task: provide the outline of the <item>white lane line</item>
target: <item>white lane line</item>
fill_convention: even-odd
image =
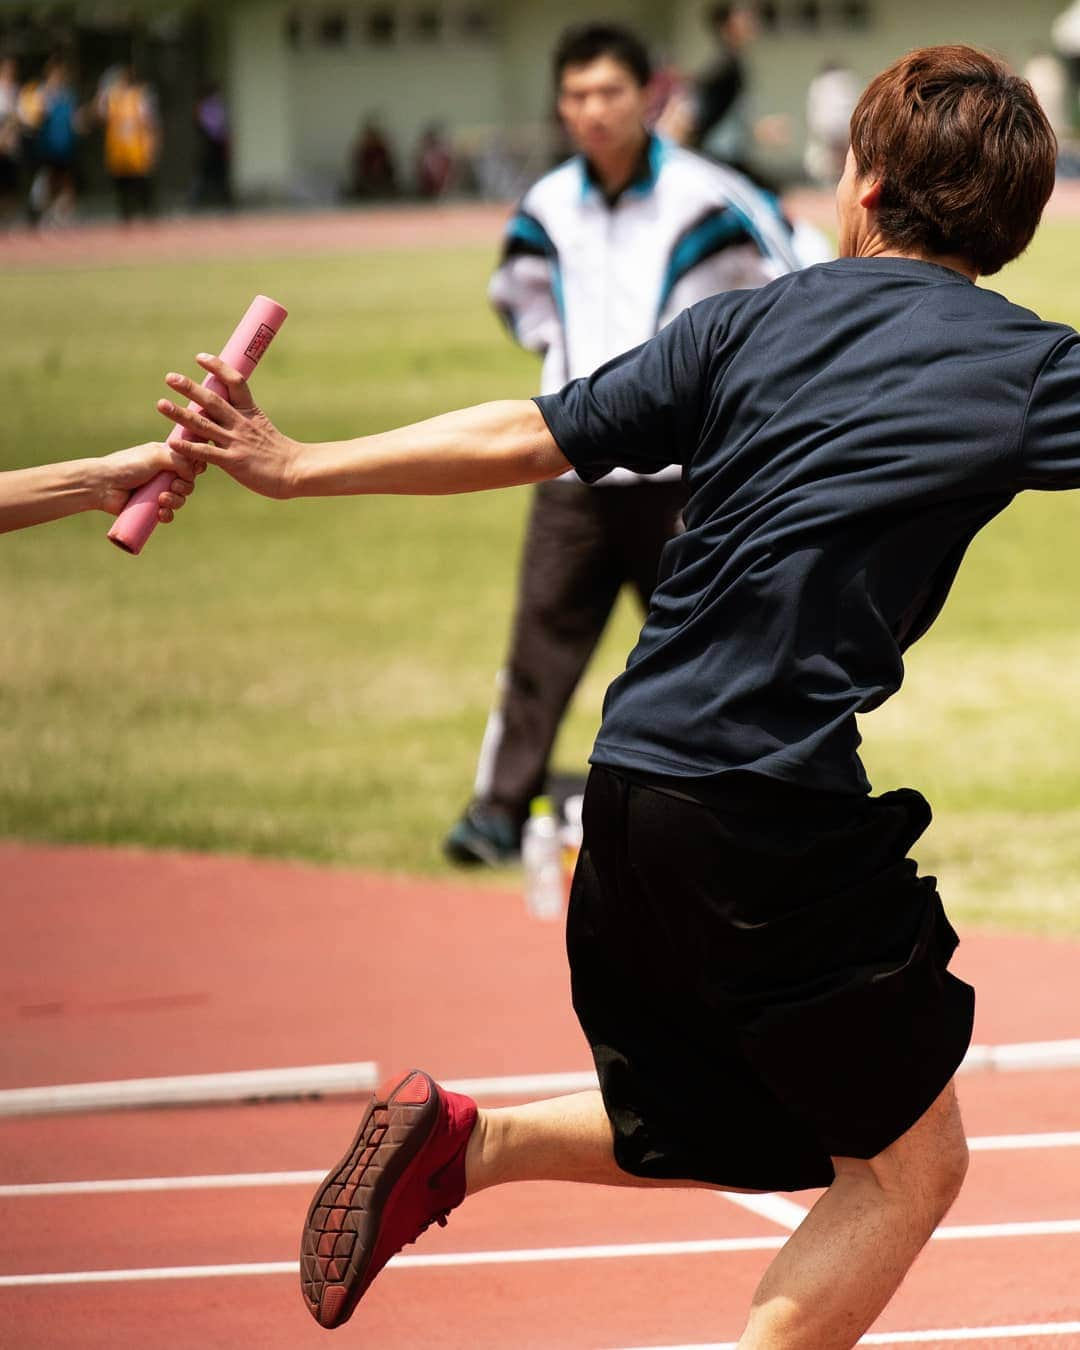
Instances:
[[[1018,1072],[1080,1067],[1080,1038],[1048,1041],[989,1045],[971,1045],[958,1071],[962,1073],[993,1071],[1002,1072]],[[451,1090],[482,1098],[495,1098],[547,1093],[558,1094],[594,1089],[598,1086],[595,1071],[522,1075],[502,1077],[477,1077],[449,1081],[444,1084]]]
[[[1060,1236],[1080,1234],[1080,1220],[1058,1220],[1054,1221],[1034,1221],[972,1225],[947,1225],[937,1228],[931,1239],[937,1241],[1021,1237]]]
[[[971,1045],[958,1071],[962,1073],[985,1070],[1008,1072],[1080,1067],[1080,1039],[1064,1039],[1051,1041],[994,1045]]]
[[[723,1197],[736,1206],[770,1220],[787,1230],[794,1230],[800,1225],[809,1212],[807,1208],[778,1194],[771,1193],[752,1195],[729,1192],[720,1192]]]
[[[83,1083],[0,1090],[0,1116],[189,1104],[220,1101],[267,1100],[284,1097],[370,1094],[380,1080],[377,1065],[371,1062],[279,1069]],[[959,1071],[1024,1071],[1080,1067],[1080,1038],[1043,1042],[971,1046]],[[568,1093],[597,1088],[595,1071],[471,1078],[446,1081],[446,1088],[480,1098],[504,1098],[522,1095]]]
[[[1080,1333],[1080,1322],[1061,1322],[979,1327],[951,1328],[904,1332],[871,1333],[860,1339],[859,1345],[893,1345],[1005,1340],[1019,1338],[1054,1337]],[[631,1350],[738,1350],[735,1342],[693,1344],[691,1345],[648,1347],[636,1347]]]
[[[125,1178],[52,1182],[0,1184],[0,1198],[17,1198],[234,1188],[308,1186],[319,1183],[328,1172],[328,1167],[312,1170],[140,1178]],[[1067,1132],[970,1137],[967,1144],[972,1151],[1015,1151],[1080,1147],[1080,1131]],[[739,1196],[733,1193],[720,1193],[734,1203],[792,1229],[798,1226],[807,1211],[795,1202],[780,1196]]]
[[[120,1270],[106,1270],[6,1276],[0,1276],[0,1288],[13,1287],[93,1283],[133,1282],[153,1280],[175,1280],[280,1274],[299,1274],[299,1261],[289,1261],[211,1266],[185,1266]]]
[[[593,1090],[599,1086],[595,1070],[579,1071],[494,1077],[476,1077],[451,1080],[439,1080],[441,1085],[449,1090],[478,1098],[496,1099],[536,1095],[558,1095]]]
[[[1045,1149],[1080,1147],[1080,1131],[1024,1134],[1013,1134],[968,1138],[969,1149],[973,1151],[999,1151]]]
[[[658,1243],[616,1244],[570,1247],[520,1249],[396,1256],[388,1264],[399,1269],[538,1263],[595,1259],[697,1255],[779,1249],[786,1239],[779,1236]],[[0,1276],[0,1287],[80,1283],[121,1282],[132,1280],[179,1279],[263,1274],[298,1273],[300,1263],[293,1261],[252,1264],[195,1266],[14,1275]]]
[[[0,1090],[0,1116],[33,1115],[122,1108],[155,1107],[221,1102],[235,1102],[309,1096],[371,1093],[379,1081],[375,1062],[355,1063],[165,1077],[119,1080]]]
[[[523,1264],[612,1259],[634,1259],[778,1250],[787,1239],[784,1235],[773,1236],[646,1243],[604,1244],[564,1247],[494,1250],[397,1256],[388,1264],[403,1269],[467,1266]],[[297,1262],[274,1262],[268,1263],[170,1267],[141,1269],[42,1273],[0,1276],[0,1287],[77,1283],[120,1282],[131,1280],[178,1279],[241,1275],[276,1274],[298,1270]],[[1080,1220],[949,1227],[938,1229],[933,1238],[941,1240],[1080,1234]]]
[[[329,1169],[317,1171],[290,1171],[267,1173],[218,1174],[147,1178],[113,1179],[0,1185],[0,1198],[20,1198],[54,1196],[68,1196],[261,1187],[311,1186],[321,1182]]]

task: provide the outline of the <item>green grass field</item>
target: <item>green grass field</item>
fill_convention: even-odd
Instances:
[[[277,504],[253,498],[212,473],[174,526],[157,534],[141,559],[129,559],[105,543],[106,516],[84,516],[2,539],[0,565],[0,836],[300,857],[418,873],[443,872],[438,841],[468,795],[476,753],[508,629],[525,491],[441,500],[383,499]],[[222,339],[253,292],[266,291],[293,312],[257,380],[258,397],[287,432],[312,440],[363,433],[490,397],[532,393],[537,367],[508,342],[483,302],[490,249],[3,273],[5,333],[0,371],[0,468],[100,452],[165,434],[153,407],[163,371]],[[960,918],[1060,932],[1080,932],[1080,636],[1076,631],[1073,575],[1080,560],[1080,498],[1028,494],[978,539],[941,622],[910,656],[906,689],[863,726],[867,764],[878,790],[904,783],[924,789],[939,815],[919,854]],[[1047,316],[1080,325],[1080,286],[1070,287],[1080,227],[1053,223],[994,286]],[[560,738],[558,765],[583,768],[607,680],[620,668],[637,630],[629,602],[619,611]]]

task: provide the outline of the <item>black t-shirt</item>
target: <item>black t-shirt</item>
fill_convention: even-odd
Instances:
[[[1080,487],[1080,338],[1072,328],[1048,323],[948,268],[905,258],[842,259],[791,274],[759,290],[722,294],[684,312],[654,339],[537,403],[562,451],[587,483],[620,465],[645,474],[680,462],[690,491],[685,533],[666,546],[658,584],[639,642],[608,694],[592,762],[643,773],[701,780],[739,769],[826,791],[866,792],[855,714],[877,707],[900,686],[903,650],[925,632],[939,612],[971,538],[1022,489]]]

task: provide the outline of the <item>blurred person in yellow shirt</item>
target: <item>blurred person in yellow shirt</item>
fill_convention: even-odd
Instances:
[[[159,155],[160,138],[156,99],[150,87],[140,79],[132,66],[126,65],[119,68],[98,96],[97,111],[105,129],[104,153],[106,170],[115,185],[120,216],[126,223],[138,215],[151,216],[153,177]]]

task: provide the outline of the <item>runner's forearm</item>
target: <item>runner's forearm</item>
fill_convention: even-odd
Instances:
[[[558,476],[570,467],[553,438],[536,404],[527,400],[490,402],[439,416],[406,427],[353,440],[302,445],[294,457],[288,496],[315,496],[354,494],[393,494],[440,495],[527,484]]]
[[[36,466],[0,474],[0,533],[38,524],[102,506],[108,484],[95,459],[81,459],[59,464]]]

